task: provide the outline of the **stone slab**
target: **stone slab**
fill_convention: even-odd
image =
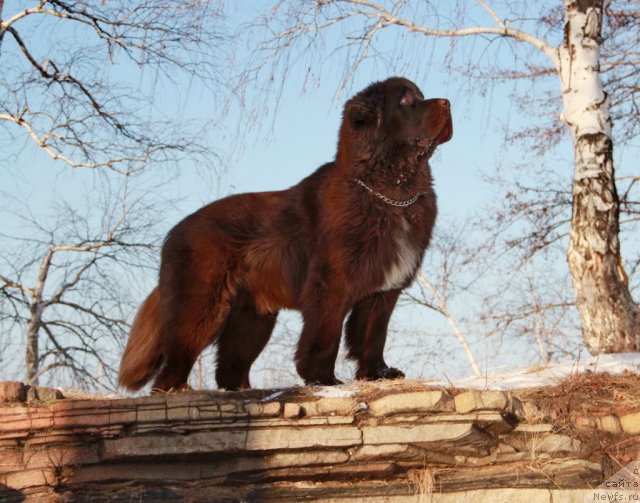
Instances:
[[[640,412],[637,412],[624,415],[619,418],[622,430],[626,433],[632,434],[636,434],[640,433]]]
[[[103,460],[112,460],[135,456],[157,457],[170,455],[200,453],[215,453],[239,451],[258,451],[355,446],[362,444],[362,434],[358,428],[351,426],[289,428],[233,430],[194,433],[189,435],[151,435],[105,440],[102,456]]]
[[[440,390],[411,392],[388,395],[373,401],[369,402],[368,406],[371,414],[374,416],[382,416],[394,414],[450,410],[447,406],[453,401],[449,395]]]
[[[394,426],[367,426],[363,428],[363,444],[368,445],[391,444],[406,443],[411,444],[419,443],[442,442],[460,439],[471,433],[474,426],[472,423],[459,423],[455,424],[425,424]]]

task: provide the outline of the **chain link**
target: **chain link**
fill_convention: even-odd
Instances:
[[[353,180],[364,188],[369,192],[383,201],[388,204],[397,207],[407,207],[415,203],[424,193],[419,193],[409,199],[401,201],[394,200],[380,193],[376,192],[358,178]]]

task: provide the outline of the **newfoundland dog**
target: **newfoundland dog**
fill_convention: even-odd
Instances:
[[[357,379],[390,379],[404,377],[401,371],[386,364],[383,355],[388,323],[401,291],[413,281],[429,242],[436,215],[436,202],[428,160],[437,147],[452,137],[450,106],[446,99],[426,99],[415,83],[396,77],[370,85],[345,103],[335,160],[322,166],[298,184],[286,190],[235,195],[213,202],[185,218],[169,232],[162,250],[159,283],[144,302],[135,319],[120,368],[119,383],[134,391],[155,377],[153,387],[160,390],[183,389],[196,358],[210,343],[217,343],[217,386],[231,390],[250,388],[249,369],[268,341],[280,309],[299,309],[304,322],[295,357],[296,368],[304,382],[331,385],[339,383],[333,372],[346,317],[345,335],[349,358],[357,362]]]

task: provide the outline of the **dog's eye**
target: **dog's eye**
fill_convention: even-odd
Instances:
[[[403,95],[400,101],[400,106],[403,107],[413,106],[415,103],[415,97],[409,94],[404,94],[406,95]]]

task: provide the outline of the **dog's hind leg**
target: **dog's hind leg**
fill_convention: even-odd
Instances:
[[[229,390],[247,389],[251,387],[249,378],[250,368],[267,343],[270,337],[276,322],[277,312],[270,314],[258,314],[251,302],[240,302],[234,304],[224,329],[217,342],[218,353],[217,357],[216,380],[219,387]]]
[[[161,311],[162,321],[161,336],[163,348],[164,364],[155,380],[153,388],[163,390],[178,389],[185,386],[194,363],[202,351],[222,333],[230,313],[233,294],[224,275],[218,275],[206,279],[192,280],[187,288],[175,289],[167,288],[168,292],[161,291],[162,298]]]
[[[400,290],[391,290],[372,294],[362,299],[354,306],[346,324],[345,337],[349,358],[357,361],[358,367],[356,375],[358,379],[390,379],[405,377],[401,371],[387,366],[383,357],[388,325],[390,318],[399,296]]]

